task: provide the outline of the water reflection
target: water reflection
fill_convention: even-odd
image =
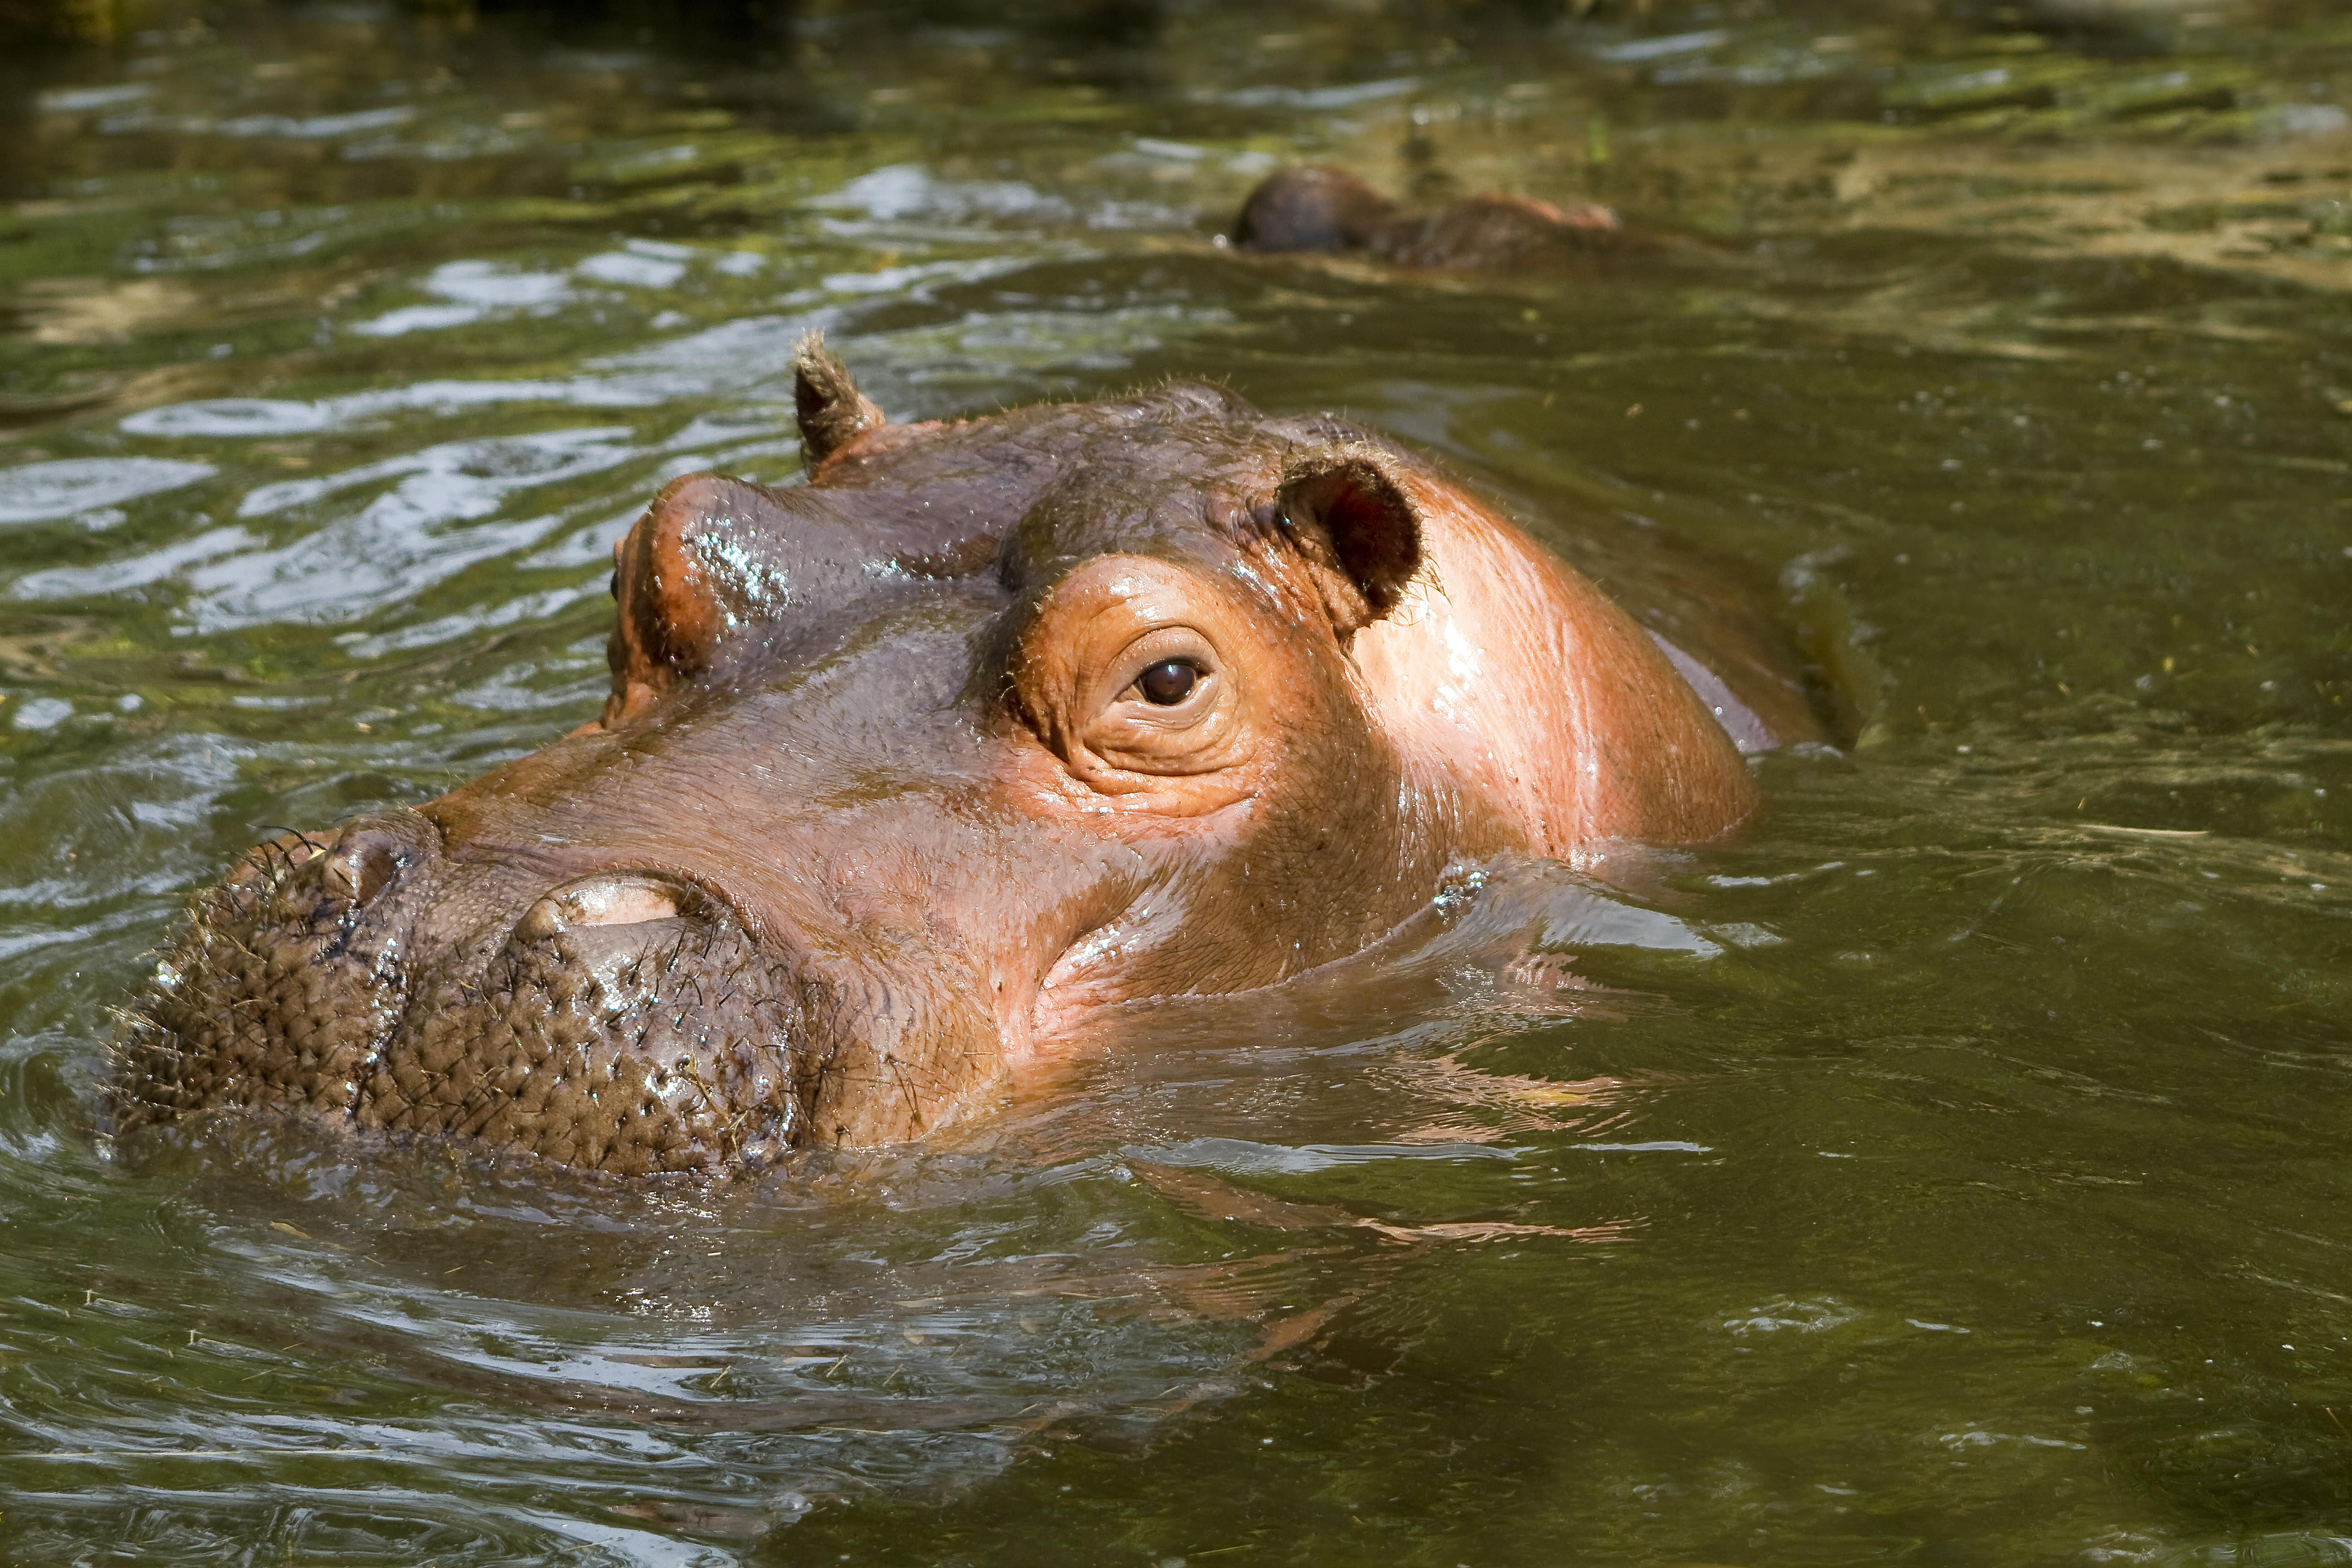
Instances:
[[[124,520],[118,503],[175,489],[213,476],[215,469],[205,463],[136,458],[69,459],[24,465],[0,473],[0,523],[25,523],[72,518],[91,530],[104,530]]]

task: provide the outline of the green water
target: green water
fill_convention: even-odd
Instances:
[[[781,17],[422,17],[365,5],[164,7],[123,51],[0,63],[0,1555],[14,1563],[2347,1564],[2352,1546],[2352,20],[2327,5],[1943,10],[1818,4],[1419,9],[1333,3],[1270,19],[1244,5],[806,10]],[[1271,1001],[1166,1010],[944,1147],[811,1165],[781,1183],[621,1192],[429,1150],[369,1159],[278,1132],[119,1160],[93,1134],[92,1094],[110,1023],[191,890],[263,830],[428,795],[580,722],[602,694],[607,546],[663,478],[705,466],[779,480],[795,469],[785,356],[820,325],[890,412],[925,417],[1210,374],[1276,412],[1342,407],[1530,505],[1581,499],[1743,560],[1862,706],[1850,747],[1764,761],[1770,816],[1744,845],[1676,862],[1647,901],[1506,866],[1356,970]],[[1439,282],[1233,255],[1210,238],[1259,172],[1299,156],[1342,160],[1388,188],[1596,195],[1720,251],[1674,271]]]

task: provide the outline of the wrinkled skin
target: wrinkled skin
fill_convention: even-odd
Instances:
[[[1590,264],[1604,258],[1640,256],[1654,258],[1714,259],[1686,238],[1628,230],[1611,208],[1592,202],[1560,205],[1533,198],[1488,192],[1472,195],[1428,212],[1408,212],[1347,171],[1325,165],[1302,165],[1276,172],[1250,192],[1232,227],[1232,241],[1243,250],[1259,253],[1345,253],[1400,268],[1451,271],[1501,270],[1533,271]]]
[[[1197,385],[948,425],[890,426],[814,342],[798,364],[806,484],[773,490],[709,474],[673,481],[616,549],[613,692],[597,721],[432,802],[262,846],[204,900],[120,1051],[110,1103],[121,1130],[221,1109],[299,1112],[368,1130],[462,1136],[611,1173],[757,1168],[805,1143],[873,1144],[926,1135],[1103,1009],[1139,998],[1263,987],[1360,949],[1426,903],[1449,868],[1513,851],[1591,861],[1615,841],[1700,842],[1735,830],[1755,805],[1739,751],[1806,731],[1802,701],[1760,655],[1701,662],[1654,641],[1587,581],[1408,452],[1330,418],[1268,418],[1227,394]]]

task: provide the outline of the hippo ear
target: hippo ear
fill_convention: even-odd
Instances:
[[[812,469],[858,436],[887,423],[881,410],[859,392],[847,368],[825,347],[822,332],[812,332],[801,340],[793,355],[796,413],[805,467]]]
[[[1342,637],[1392,611],[1422,563],[1422,521],[1398,464],[1391,455],[1368,445],[1348,444],[1297,454],[1285,464],[1278,498],[1281,516],[1300,533],[1313,561],[1317,538],[1329,549],[1330,561],[1313,563],[1337,569],[1346,586],[1326,584],[1325,597]]]

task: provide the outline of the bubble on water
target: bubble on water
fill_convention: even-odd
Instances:
[[[1723,1321],[1721,1327],[1738,1337],[1782,1332],[1814,1333],[1834,1330],[1859,1318],[1859,1311],[1832,1298],[1800,1300],[1783,1298],[1749,1310],[1748,1313]]]
[[[15,712],[12,722],[16,729],[26,731],[45,731],[55,727],[74,715],[75,710],[71,701],[54,698],[37,698],[24,702]]]

